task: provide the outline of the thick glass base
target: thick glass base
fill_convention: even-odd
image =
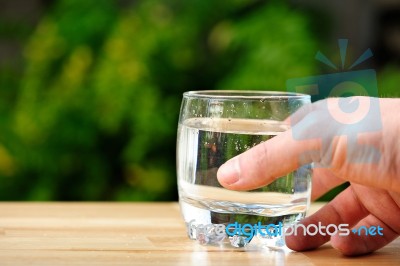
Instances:
[[[257,213],[242,213],[239,207],[234,213],[235,208],[231,205],[221,209],[221,203],[218,204],[218,208],[210,208],[210,206],[205,206],[201,203],[184,197],[180,197],[180,206],[186,225],[187,233],[190,239],[196,240],[203,245],[218,245],[230,247],[231,246],[240,248],[265,247],[272,249],[286,249],[286,245],[284,239],[284,233],[287,228],[304,218],[307,206],[297,209],[303,211],[290,213],[284,211],[284,206],[271,206],[269,207],[283,209],[282,213],[277,213],[273,216],[257,215]],[[287,206],[288,209],[294,206]],[[269,208],[264,205],[263,208]]]

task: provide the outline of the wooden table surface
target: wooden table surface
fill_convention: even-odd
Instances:
[[[372,254],[365,256],[353,258],[345,257],[327,245],[317,250],[306,252],[281,252],[264,249],[255,250],[231,249],[225,249],[213,246],[209,247],[203,246],[187,238],[184,224],[179,211],[178,203],[0,203],[0,265],[154,265],[292,265],[400,265],[400,239]],[[320,206],[314,205],[312,211]]]

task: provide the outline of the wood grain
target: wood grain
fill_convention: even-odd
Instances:
[[[346,258],[328,245],[317,250],[301,253],[272,251],[267,249],[249,250],[203,246],[187,238],[183,221],[181,217],[177,203],[0,203],[0,265],[148,265],[300,265],[400,265],[400,243],[399,239],[382,249],[370,255],[356,258]],[[312,212],[319,208],[319,205],[313,205]]]

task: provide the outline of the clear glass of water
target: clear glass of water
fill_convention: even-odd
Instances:
[[[304,166],[264,187],[249,191],[233,191],[223,188],[219,183],[216,176],[218,168],[229,159],[289,129],[289,125],[283,121],[302,106],[310,102],[310,96],[302,94],[266,91],[192,91],[184,93],[179,120],[177,146],[177,166],[179,201],[189,238],[197,240],[202,244],[227,245],[236,247],[255,246],[265,246],[273,248],[285,247],[284,238],[284,230],[304,218],[310,202],[312,169],[310,165]],[[265,172],[274,165],[265,165]]]

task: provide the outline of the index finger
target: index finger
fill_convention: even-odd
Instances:
[[[310,153],[310,150],[316,151],[320,150],[321,145],[320,141],[315,139],[298,141],[294,139],[292,135],[292,129],[281,133],[275,137],[265,142],[260,144],[245,152],[229,160],[218,169],[217,177],[221,185],[229,189],[238,190],[248,190],[258,188],[267,185],[276,179],[289,173],[297,169],[301,165],[307,164],[319,160],[319,152]]]

